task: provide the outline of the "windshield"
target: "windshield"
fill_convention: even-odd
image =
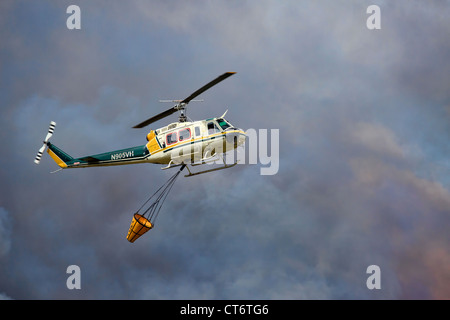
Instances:
[[[226,130],[228,128],[232,126],[224,119],[217,119],[218,124],[219,124],[222,129],[222,130]]]

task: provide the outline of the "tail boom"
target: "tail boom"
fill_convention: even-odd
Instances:
[[[122,165],[136,163],[148,162],[147,158],[151,155],[145,145],[124,149],[88,156],[77,158],[72,157],[51,143],[47,143],[48,147],[47,151],[54,161],[63,169],[70,168],[79,168],[88,167],[105,166]]]

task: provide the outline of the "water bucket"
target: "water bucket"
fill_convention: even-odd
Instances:
[[[132,243],[142,235],[152,228],[153,226],[151,222],[143,216],[137,213],[134,214],[128,233],[127,238],[128,242],[129,241]]]

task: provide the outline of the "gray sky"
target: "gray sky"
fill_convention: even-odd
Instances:
[[[0,137],[0,298],[23,299],[450,299],[450,240],[448,229],[450,218],[450,124],[450,41],[450,1],[149,1],[2,1],[0,5]],[[280,168],[275,176],[260,176],[261,165],[241,165],[229,170],[177,181],[158,218],[156,227],[132,244],[125,239],[133,213],[172,173],[153,165],[142,165],[71,170],[49,174],[58,167],[46,154],[38,167],[32,162],[52,119],[58,123],[51,142],[75,157],[144,144],[148,129],[137,130],[130,127],[169,107],[158,99],[181,99],[225,71],[237,71],[236,75],[203,94],[204,103],[190,104],[187,115],[196,120],[219,116],[228,108],[227,120],[244,129],[280,129]],[[66,267],[74,264],[81,267],[81,290],[66,289]],[[76,3],[81,9],[81,30],[66,29],[67,7]],[[381,30],[368,30],[366,8],[373,3],[381,8]],[[368,290],[366,268],[374,264],[381,268],[381,290]],[[153,129],[176,120],[175,116],[154,124]]]

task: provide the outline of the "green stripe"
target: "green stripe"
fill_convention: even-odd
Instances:
[[[80,166],[84,165],[99,164],[105,164],[119,162],[123,162],[139,160],[144,158],[149,155],[149,153],[145,145],[123,149],[113,151],[99,154],[82,157],[71,160],[68,165]],[[73,165],[78,162],[80,164]]]

